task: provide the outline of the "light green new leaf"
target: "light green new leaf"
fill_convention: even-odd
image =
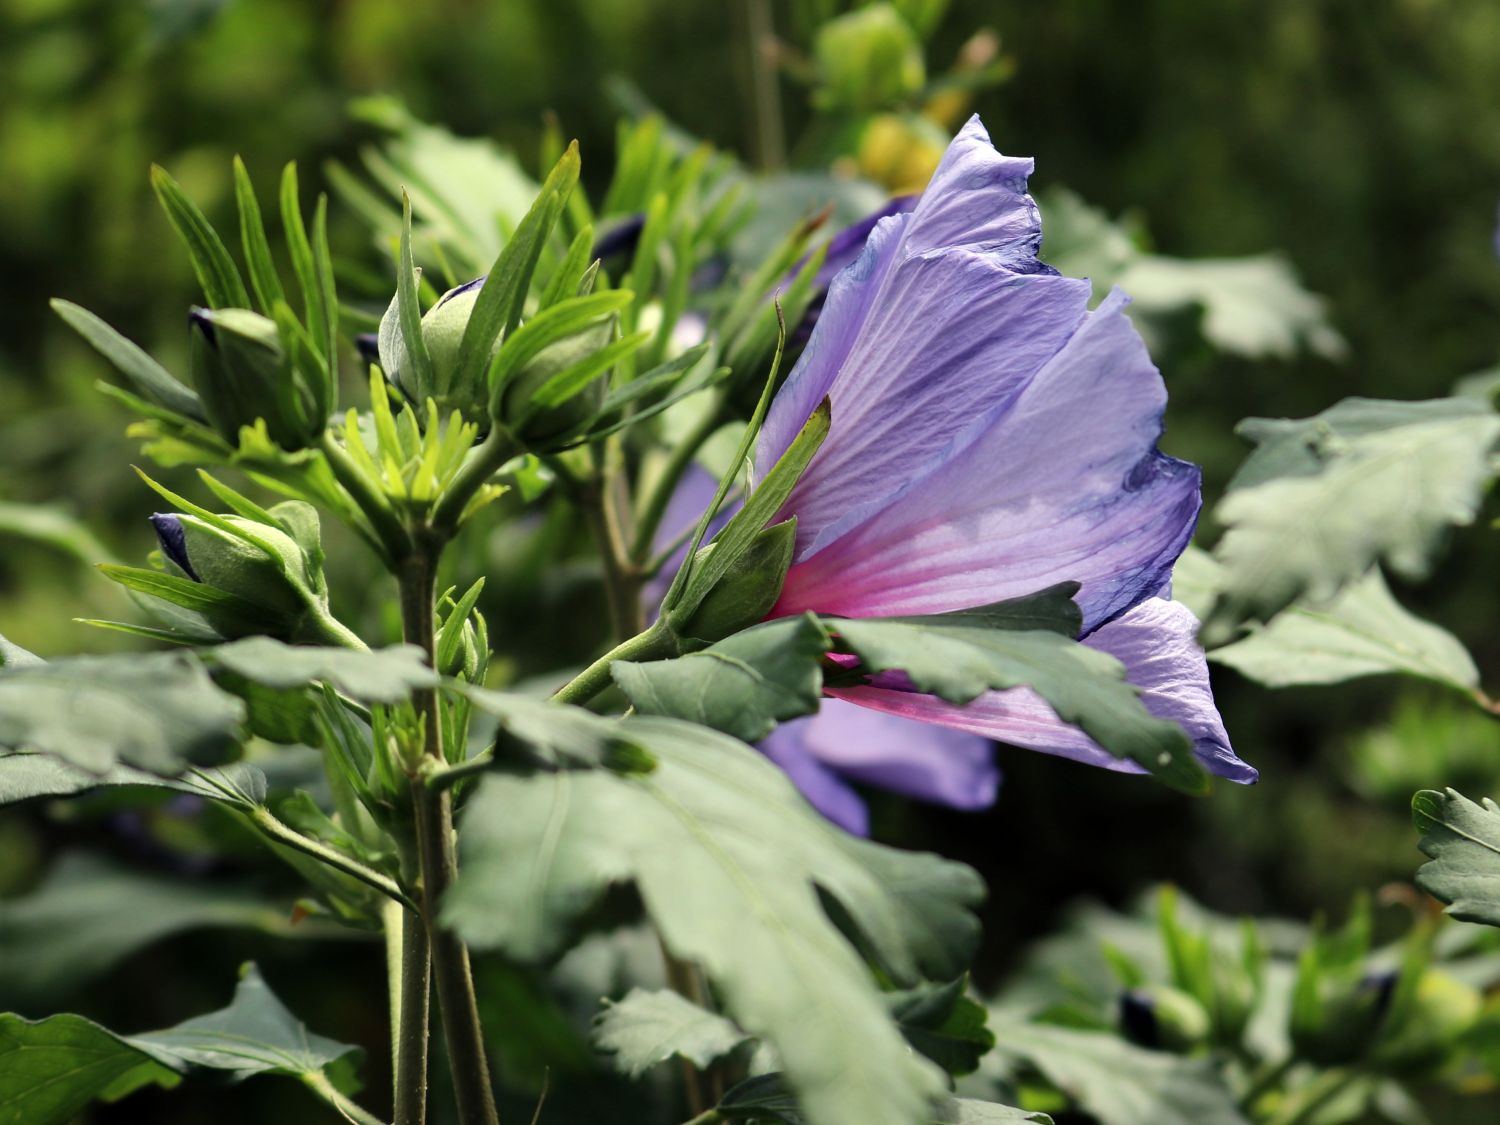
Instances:
[[[818,660],[831,646],[825,629],[813,615],[776,620],[745,630],[696,653],[672,660],[637,663],[618,661],[611,666],[611,675],[641,715],[661,715],[690,720],[753,743],[767,736],[778,723],[817,711],[821,700],[822,676]]]
[[[191,764],[221,761],[237,746],[237,735],[245,713],[240,701],[218,690],[199,661],[179,652],[70,658],[0,671],[0,748],[47,753],[86,770],[104,772],[119,762],[173,777]]]
[[[1500,927],[1500,806],[1487,797],[1478,805],[1450,788],[1442,793],[1425,789],[1414,796],[1412,804],[1414,824],[1423,837],[1418,846],[1431,859],[1416,872],[1417,885],[1449,906],[1447,912],[1458,919]]]
[[[266,636],[256,636],[206,650],[203,655],[212,663],[264,686],[285,690],[322,682],[349,696],[366,702],[395,703],[408,699],[414,690],[436,686],[439,677],[427,664],[419,646],[402,644],[378,650],[360,650],[332,647],[291,646]]]
[[[998,1044],[986,1069],[1032,1068],[1103,1125],[1249,1125],[1209,1059],[1192,1059],[1135,1046],[1112,1034],[1022,1021],[992,1012],[990,1023]]]
[[[824,912],[818,889],[837,900],[877,960],[898,980],[959,974],[972,947],[977,928],[969,909],[983,891],[972,871],[931,856],[902,853],[848,836],[814,813],[781,771],[748,746],[690,723],[636,716],[620,722],[621,731],[647,749],[657,764],[652,771],[625,776],[606,770],[489,777],[469,804],[461,826],[463,874],[444,906],[445,920],[477,948],[498,948],[517,960],[544,961],[565,944],[570,928],[612,883],[633,880],[666,945],[676,956],[701,963],[737,1024],[775,1047],[814,1125],[907,1125],[942,1088],[937,1070],[911,1053],[891,1021],[865,962]]]
[[[749,1038],[728,1019],[702,1008],[673,991],[634,988],[619,1002],[606,1001],[606,1007],[595,1017],[592,1036],[595,1047],[615,1055],[615,1067],[632,1078],[637,1078],[647,1070],[676,1056],[686,1059],[701,1069],[734,1050]]]
[[[1207,776],[1195,760],[1189,741],[1177,725],[1151,716],[1124,677],[1124,667],[1112,657],[1052,631],[998,629],[946,623],[941,616],[922,619],[825,619],[825,625],[838,636],[838,646],[860,657],[863,672],[903,671],[916,689],[957,705],[968,703],[986,691],[1025,686],[1040,694],[1064,722],[1076,725],[1113,755],[1137,762],[1166,783],[1185,792],[1202,793],[1208,786]],[[854,699],[862,689],[854,686],[848,694]]]
[[[1224,568],[1223,586],[1203,632],[1210,643],[1223,642],[1245,618],[1266,619],[1302,596],[1324,602],[1380,560],[1406,578],[1423,578],[1448,528],[1471,523],[1496,468],[1492,450],[1500,433],[1500,416],[1467,399],[1460,409],[1444,404],[1345,404],[1303,422],[1252,423],[1246,432],[1261,439],[1265,448],[1252,456],[1215,514],[1228,529],[1214,551]]]
[[[1210,658],[1270,687],[1329,684],[1372,675],[1396,673],[1430,679],[1472,695],[1478,688],[1479,674],[1466,648],[1450,633],[1407,612],[1391,594],[1381,573],[1377,568],[1349,585],[1326,606],[1294,605],[1240,641],[1212,652]]]
[[[63,1125],[94,1099],[115,1100],[149,1083],[175,1087],[182,1075],[197,1067],[228,1072],[236,1080],[259,1074],[278,1073],[299,1078],[328,1098],[352,1087],[352,1062],[358,1048],[311,1034],[270,992],[254,966],[248,966],[229,1007],[191,1020],[171,1029],[134,1036],[120,1036],[78,1015],[60,1015],[33,1022],[11,1014],[0,1015],[0,1125]]]
[[[173,878],[134,871],[86,853],[71,853],[58,859],[42,882],[26,896],[7,900],[0,914],[0,994],[19,1004],[44,1002],[65,989],[78,989],[134,952],[172,934],[191,929],[232,927],[290,936],[289,904],[277,904],[241,884]]]

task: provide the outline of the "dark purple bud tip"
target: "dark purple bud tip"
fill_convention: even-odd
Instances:
[[[190,308],[189,317],[190,324],[195,328],[200,331],[210,346],[217,347],[216,333],[211,311],[195,306]]]
[[[380,366],[379,345],[378,335],[374,333],[362,333],[355,336],[354,341],[358,354],[369,364]]]
[[[158,536],[159,545],[164,555],[196,583],[202,581],[191,565],[187,553],[184,530],[179,515],[172,513],[154,513],[149,518]]]
[[[435,307],[440,307],[448,301],[460,295],[482,286],[487,279],[487,275],[482,275],[470,281],[447,291],[440,299]]]
[[[645,213],[635,213],[619,220],[601,231],[596,238],[592,251],[592,257],[596,259],[607,259],[616,255],[633,254],[638,243],[645,221]]]
[[[1141,1046],[1155,1048],[1159,1046],[1161,1038],[1154,999],[1146,993],[1134,989],[1125,991],[1120,995],[1119,1010],[1121,1027],[1127,1039]]]
[[[1389,1010],[1400,974],[1395,970],[1383,970],[1367,974],[1361,981],[1359,986],[1361,993],[1373,993],[1374,999],[1370,1018],[1376,1023],[1383,1019]]]

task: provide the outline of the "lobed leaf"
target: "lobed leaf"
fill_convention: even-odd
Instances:
[[[1448,905],[1447,913],[1462,920],[1500,927],[1500,806],[1488,798],[1477,804],[1450,788],[1443,792],[1424,790],[1412,797],[1413,820],[1422,838],[1418,846],[1430,859],[1415,875],[1419,887]]]

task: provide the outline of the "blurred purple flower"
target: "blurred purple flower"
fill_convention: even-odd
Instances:
[[[1257,773],[1235,756],[1214,705],[1192,614],[1166,598],[1172,566],[1192,535],[1200,505],[1198,469],[1158,451],[1166,390],[1116,291],[1090,313],[1090,283],[1063,277],[1038,260],[1041,218],[1025,187],[1033,161],[1000,155],[976,116],[960,131],[915,209],[876,222],[858,259],[834,280],[812,339],[770,409],[757,446],[756,475],[764,476],[825,396],[832,400],[833,430],[777,518],[798,518],[796,553],[774,616],[810,611],[853,617],[942,613],[1025,595],[1066,580],[1079,581],[1084,642],[1119,657],[1150,710],[1187,728],[1205,768],[1236,781],[1253,782]],[[1117,770],[1140,773],[1062,721],[1029,689],[990,693],[962,708],[907,689],[898,676],[829,694],[887,714],[923,720]]]

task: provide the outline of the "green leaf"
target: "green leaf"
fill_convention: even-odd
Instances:
[[[399,249],[397,294],[395,299],[400,348],[404,349],[405,361],[411,365],[416,390],[420,398],[424,399],[438,393],[434,381],[434,368],[422,330],[422,312],[419,301],[418,289],[419,277],[414,265],[411,244],[411,205],[408,197],[403,192],[403,215]]]
[[[548,347],[578,334],[614,314],[630,303],[634,295],[626,290],[609,290],[603,292],[568,298],[538,313],[508,335],[488,371],[490,396],[498,404],[514,374]],[[564,374],[560,372],[534,393],[539,393]]]
[[[1190,793],[1205,792],[1209,781],[1193,755],[1190,742],[1175,724],[1155,718],[1146,710],[1116,659],[1055,632],[999,629],[947,624],[942,616],[924,619],[823,619],[840,648],[860,657],[863,675],[887,670],[904,672],[916,689],[961,706],[987,691],[1026,686],[1042,697],[1063,721],[1077,726],[1112,754],[1138,763],[1169,785]]]
[[[179,185],[162,167],[152,165],[151,182],[159,201],[171,224],[188,250],[194,270],[210,308],[249,308],[250,300],[238,270],[219,236],[198,207],[188,198]]]
[[[787,1125],[804,1125],[808,1121],[782,1075],[777,1072],[748,1078],[726,1092],[716,1109],[726,1120],[775,1121]],[[1027,1111],[1008,1106],[966,1098],[945,1098],[935,1108],[919,1117],[923,1125],[1014,1125],[1018,1123],[1034,1125],[1052,1125],[1052,1119],[1045,1113]]]
[[[1021,1021],[992,1012],[991,1025],[997,1040],[996,1059],[1017,1066],[1032,1068],[1103,1125],[1249,1125],[1210,1059],[1192,1059],[1137,1047],[1111,1034]]]
[[[606,1001],[604,1009],[594,1018],[592,1039],[596,1048],[614,1054],[617,1069],[635,1079],[651,1068],[676,1056],[686,1059],[701,1070],[747,1041],[747,1036],[728,1019],[700,1007],[671,990],[649,990],[636,987],[618,1002]]]
[[[815,712],[820,705],[822,680],[820,657],[832,647],[826,631],[813,614],[764,623],[724,639],[700,651],[676,659],[641,663],[615,661],[610,673],[639,713],[685,719],[752,743],[762,740],[781,722]]]
[[[1269,687],[1330,684],[1372,675],[1398,673],[1433,680],[1473,696],[1479,687],[1479,673],[1465,647],[1447,631],[1409,613],[1394,599],[1379,569],[1349,584],[1325,607],[1295,604],[1240,641],[1211,652],[1211,659]]]
[[[183,1065],[229,1071],[233,1080],[273,1073],[300,1077],[328,1071],[337,1088],[352,1088],[352,1070],[347,1066],[362,1049],[310,1033],[272,993],[254,965],[248,965],[228,1007],[161,1031],[134,1036],[126,1040],[158,1056],[178,1059]]]
[[[175,778],[117,765],[102,772],[91,772],[48,754],[34,753],[0,753],[0,806],[29,799],[71,796],[103,787],[140,786],[169,789],[246,808],[264,803],[267,780],[258,768],[247,763],[236,763],[220,768],[195,769]]]
[[[64,1125],[93,1099],[115,1100],[148,1083],[175,1086],[181,1075],[198,1068],[228,1072],[231,1080],[272,1073],[297,1077],[312,1087],[352,1088],[352,1062],[360,1049],[312,1034],[274,997],[253,965],[248,965],[229,1007],[165,1030],[133,1036],[118,1035],[78,1015],[60,1015],[33,1022],[14,1015],[0,1015],[0,1125]]]
[[[580,158],[574,142],[550,172],[537,197],[495,261],[477,297],[461,341],[453,379],[457,387],[483,387],[495,342],[509,335],[520,322],[533,275],[542,249],[579,177]]]
[[[346,695],[368,702],[395,703],[407,700],[414,690],[436,686],[438,679],[418,646],[402,644],[378,650],[359,650],[331,647],[291,646],[266,636],[255,636],[207,650],[202,655],[212,663],[262,685],[283,690],[304,687],[316,682],[325,682]]]
[[[531,752],[530,756],[549,766],[589,768],[607,764],[619,769],[649,771],[656,763],[650,752],[615,719],[596,715],[586,710],[554,703],[544,698],[486,689],[451,681],[444,686],[471,702],[476,708],[500,721],[497,733],[497,758],[503,760],[517,742]]]
[[[1402,404],[1346,401],[1319,417],[1295,422],[1252,420],[1244,430],[1263,447],[1252,455],[1215,515],[1228,529],[1214,551],[1224,568],[1223,585],[1203,632],[1210,643],[1223,643],[1247,617],[1264,620],[1301,597],[1324,602],[1380,560],[1405,578],[1424,578],[1448,528],[1471,523],[1495,468],[1492,449],[1500,435],[1500,416],[1471,400]]]
[[[204,583],[154,570],[115,564],[102,564],[97,568],[104,576],[133,592],[137,592],[211,619],[216,624],[209,626],[219,633],[219,626],[237,631],[252,632],[265,628],[286,629],[288,621],[273,620],[265,608],[233,593]]]
[[[972,949],[977,927],[969,909],[983,892],[973,872],[935,857],[898,852],[846,835],[812,811],[782,772],[750,747],[704,728],[659,718],[631,717],[618,725],[652,754],[657,768],[627,776],[604,770],[486,778],[461,822],[462,874],[445,904],[444,919],[473,944],[528,961],[545,960],[563,947],[571,927],[612,883],[633,880],[667,947],[679,958],[700,962],[736,1023],[775,1047],[814,1125],[859,1121],[864,1125],[907,1125],[942,1088],[937,1069],[912,1054],[890,1021],[866,963],[823,910],[818,890],[835,900],[875,957],[895,980],[958,975]]]
[[[93,1022],[76,1015],[57,1015],[34,1023],[14,1014],[0,1014],[0,1125],[66,1125],[95,1098],[112,1102],[146,1085],[175,1086],[181,1081],[179,1069],[133,1046]]]
[[[53,299],[50,303],[52,309],[92,347],[115,367],[146,398],[160,407],[193,420],[204,421],[206,417],[198,395],[172,375],[141,348],[120,334],[93,313],[65,300]]]
[[[38,665],[7,668],[0,676],[0,747],[48,753],[86,770],[104,772],[119,762],[166,775],[180,774],[189,764],[222,761],[238,744],[237,733],[245,711],[239,701],[217,689],[199,662],[182,653],[75,657]]]
[[[1449,905],[1446,912],[1459,919],[1500,927],[1500,806],[1488,798],[1478,805],[1451,788],[1442,793],[1428,789],[1417,793],[1412,802],[1414,824],[1423,837],[1418,846],[1431,859],[1417,871],[1416,882],[1423,890]]]
[[[37,887],[24,897],[8,899],[0,916],[0,995],[17,1004],[39,1003],[82,987],[129,955],[169,935],[191,929],[233,927],[289,936],[293,932],[287,904],[278,905],[241,883],[141,873],[83,852],[60,856]]]
[[[284,300],[284,293],[272,256],[259,205],[252,182],[242,159],[237,154],[233,162],[236,201],[239,213],[241,238],[247,264],[260,311],[269,317],[277,304]]]
[[[887,994],[886,999],[890,1011],[908,1042],[917,1050],[955,1076],[972,1073],[995,1043],[994,1035],[987,1027],[987,1010],[965,994],[967,976],[942,984],[927,984]]]

